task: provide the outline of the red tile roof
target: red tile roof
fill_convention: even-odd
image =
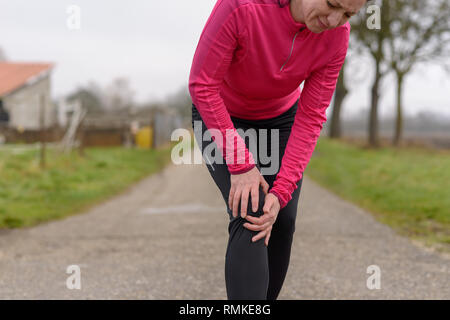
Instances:
[[[19,88],[25,84],[32,78],[52,68],[54,64],[48,63],[20,63],[0,62],[0,97],[5,95]]]

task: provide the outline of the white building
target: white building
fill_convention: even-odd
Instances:
[[[45,63],[22,63],[0,62],[0,124],[15,128],[21,131],[28,130],[36,130],[40,129],[42,120],[46,128],[56,124],[56,108],[51,100],[51,72],[53,68],[53,64]]]

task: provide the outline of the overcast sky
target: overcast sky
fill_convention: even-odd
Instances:
[[[0,0],[0,44],[10,61],[55,62],[56,67],[53,73],[52,95],[56,98],[62,97],[80,85],[86,85],[91,79],[104,87],[115,77],[124,76],[130,79],[131,85],[136,93],[135,98],[138,103],[155,99],[162,99],[187,84],[192,60],[200,34],[216,0],[148,0],[107,1],[99,0],[58,1],[42,0],[37,1],[21,0],[8,1]],[[450,77],[437,67],[427,65],[416,69],[406,80],[404,100],[405,113],[414,114],[421,110],[429,110],[450,115]],[[344,114],[353,114],[369,104],[369,88],[372,74],[370,64],[359,63],[357,68],[353,66],[347,80],[358,84],[351,87],[351,94],[345,102]],[[384,96],[380,110],[382,114],[389,114],[393,111],[395,83],[391,76],[383,87]],[[78,5],[81,10],[81,30],[72,30],[67,27],[69,16],[66,9],[71,5]]]

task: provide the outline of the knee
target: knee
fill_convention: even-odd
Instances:
[[[243,225],[249,221],[244,218],[242,218],[241,213],[241,204],[239,204],[237,213],[239,214],[234,218],[232,214],[232,209],[228,208],[228,212],[230,217],[229,232],[231,234],[236,234],[237,231],[241,236],[244,231],[250,237],[256,235],[258,232],[247,229]],[[252,202],[251,195],[250,195],[248,200],[246,214],[256,217],[259,217],[263,215],[263,209],[265,201],[265,195],[260,186],[260,190],[258,200],[258,206],[256,212],[253,212]]]
[[[264,214],[263,209],[265,201],[265,194],[263,191],[261,186],[260,185],[259,189],[257,210],[255,212],[253,211],[252,198],[250,193],[248,198],[246,214],[249,215],[258,217]],[[238,207],[238,213],[240,216],[241,210],[241,202]]]

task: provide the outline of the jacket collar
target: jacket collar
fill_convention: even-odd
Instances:
[[[283,12],[284,17],[283,18],[287,23],[288,26],[290,30],[295,31],[295,32],[300,30],[301,29],[306,28],[306,24],[304,23],[299,22],[295,21],[291,12],[290,5],[288,4],[282,8],[281,9]]]

